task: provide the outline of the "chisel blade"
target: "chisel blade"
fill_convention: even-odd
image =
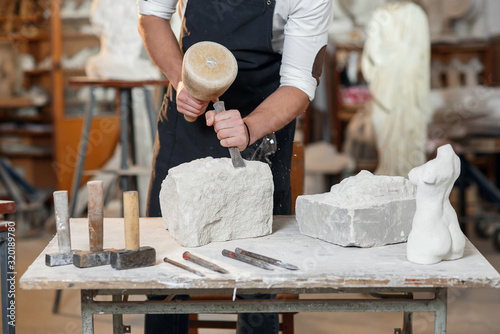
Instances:
[[[273,265],[278,266],[285,268],[289,270],[296,270],[300,269],[296,266],[288,263],[283,262],[280,260],[272,258],[259,254],[247,251],[240,248],[236,248],[235,251],[237,254],[241,254],[257,259],[261,260]]]

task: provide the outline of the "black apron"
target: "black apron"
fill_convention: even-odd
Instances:
[[[238,109],[244,118],[278,88],[280,83],[279,73],[281,62],[281,55],[272,50],[272,29],[275,0],[220,0],[216,1],[198,0],[189,0],[185,12],[181,44],[183,53],[192,45],[201,41],[212,41],[222,44],[234,54],[238,64],[238,74],[233,84],[219,99],[225,102],[226,109]],[[171,168],[183,163],[210,156],[216,158],[229,157],[228,149],[221,146],[213,127],[207,127],[204,115],[192,123],[187,122],[182,114],[178,114],[174,88],[170,86],[159,115],[158,126],[153,155],[153,168],[150,184],[147,213],[149,217],[161,217],[159,194],[162,182]],[[274,215],[291,214],[290,172],[295,122],[294,120],[276,133],[277,150],[269,159],[274,181]],[[241,153],[245,159],[250,159],[262,140],[261,139]],[[206,110],[213,109],[212,102]]]

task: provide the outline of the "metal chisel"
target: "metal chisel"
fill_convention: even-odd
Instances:
[[[229,152],[231,157],[232,163],[234,168],[243,168],[245,167],[245,163],[242,157],[238,148],[236,147],[229,147]],[[219,101],[215,103],[214,102],[214,106],[216,113],[219,113],[225,111],[225,106],[223,101]]]
[[[205,275],[202,273],[196,270],[182,264],[178,262],[172,260],[166,257],[164,258],[164,262],[169,263],[185,270],[200,276],[204,277]]]
[[[215,264],[191,254],[188,250],[183,253],[183,258],[194,263],[204,267],[211,270],[224,274],[230,273],[226,270]]]
[[[267,263],[258,259],[254,258],[241,254],[239,254],[226,249],[222,250],[222,255],[243,262],[268,270],[273,270],[271,266]]]
[[[262,255],[244,250],[240,248],[236,248],[235,251],[238,254],[242,254],[250,257],[253,258],[261,260],[273,265],[282,267],[291,270],[296,270],[300,269],[296,266],[288,263],[283,262],[280,260],[272,258]]]

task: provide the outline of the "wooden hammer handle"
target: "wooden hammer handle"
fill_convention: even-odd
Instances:
[[[138,191],[128,191],[123,193],[123,205],[124,215],[125,237],[125,244],[127,250],[136,250],[140,248],[139,239],[140,241],[139,228],[139,206]]]
[[[90,249],[91,252],[99,252],[103,250],[103,214],[104,200],[103,181],[99,180],[94,181],[90,181],[87,183],[88,199],[88,219],[89,227]]]
[[[193,122],[197,120],[197,117],[193,117],[186,115],[184,115],[185,120],[189,122]]]

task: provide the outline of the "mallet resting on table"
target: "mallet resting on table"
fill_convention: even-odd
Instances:
[[[113,250],[111,253],[111,266],[117,270],[137,268],[156,265],[156,252],[154,248],[148,246],[140,247],[139,222],[139,208],[138,195],[137,191],[128,191],[123,193],[124,222],[125,228],[125,239],[126,249],[118,250]]]
[[[85,268],[105,265],[109,265],[110,250],[103,250],[103,212],[104,200],[103,181],[91,181],[87,183],[88,195],[88,215],[90,251],[75,253],[73,260],[74,265],[80,268]]]
[[[55,266],[68,265],[73,263],[73,256],[76,251],[72,251],[71,248],[70,227],[69,222],[68,195],[68,191],[57,191],[53,193],[56,224],[59,253],[50,254],[46,254],[46,265],[51,267]]]

